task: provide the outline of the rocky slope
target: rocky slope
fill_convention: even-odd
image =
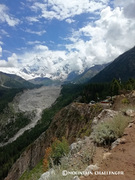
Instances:
[[[121,81],[125,81],[129,79],[130,78],[135,78],[135,72],[134,74],[135,68],[135,47],[133,47],[133,48],[124,53],[117,58],[110,64],[104,69],[101,71],[89,81],[92,82],[109,82],[113,80],[114,78],[119,79],[120,77]]]

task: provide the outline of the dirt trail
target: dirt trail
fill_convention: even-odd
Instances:
[[[27,90],[20,95],[17,95],[14,100],[13,105],[14,103],[14,108],[16,112],[18,111],[32,113],[34,112],[35,116],[33,118],[30,123],[23,128],[18,131],[13,137],[8,140],[8,142],[4,143],[0,143],[0,147],[4,146],[14,141],[25,132],[25,131],[30,129],[34,127],[40,119],[42,114],[42,111],[47,108],[51,106],[55,101],[59,95],[60,93],[61,88],[57,86],[53,86],[47,87],[43,86],[43,87],[37,89]]]
[[[121,144],[120,144],[116,147],[114,149],[110,150],[110,153],[112,153],[107,159],[103,160],[103,154],[106,151],[100,148],[98,149],[97,147],[97,152],[94,161],[95,164],[98,160],[98,164],[100,168],[98,171],[104,172],[104,171],[108,172],[111,171],[115,172],[116,171],[120,171],[124,172],[124,175],[91,175],[88,177],[84,177],[80,179],[83,180],[135,180],[135,121],[134,124],[129,129],[129,127],[125,129],[125,132],[123,138],[125,139],[125,143]]]

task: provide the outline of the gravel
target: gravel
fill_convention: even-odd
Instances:
[[[19,111],[31,114],[29,113],[34,113],[34,117],[32,118],[30,123],[23,128],[19,130],[16,134],[5,143],[0,143],[0,147],[1,147],[13,142],[27,130],[28,130],[34,127],[40,119],[42,114],[42,111],[47,108],[51,106],[56,100],[60,94],[61,88],[60,86],[46,86],[48,87],[43,86],[43,87],[35,89],[30,90],[26,90],[22,93],[17,95],[14,99],[13,101],[13,105],[16,112],[17,112]]]

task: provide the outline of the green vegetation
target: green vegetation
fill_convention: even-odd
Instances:
[[[53,165],[60,165],[61,162],[60,161],[62,157],[66,156],[69,152],[69,145],[67,141],[63,136],[61,141],[56,138],[55,140],[54,138],[54,141],[51,146],[45,149],[45,155],[43,161],[43,168],[45,172],[49,169],[53,167],[55,166]]]
[[[86,168],[93,160],[93,159],[95,152],[95,146],[90,146],[92,147],[87,147],[87,150],[84,152],[82,152],[80,157],[79,158],[71,157],[73,156],[69,154],[66,156],[62,157],[60,161],[60,165],[58,166],[53,166],[53,168],[55,172],[54,176],[53,173],[49,178],[49,180],[70,180],[75,176],[74,174],[70,174],[66,176],[63,176],[62,174],[63,170],[66,170],[68,172],[72,172],[74,171],[79,172],[83,172]]]
[[[135,72],[134,74],[135,66],[135,47],[133,47],[133,48],[124,53],[117,58],[110,64],[106,67],[90,80],[90,82],[98,82],[96,83],[105,82],[109,82],[113,80],[114,78],[117,79],[121,78],[121,82],[126,81],[130,78],[135,78]]]
[[[129,100],[127,98],[123,98],[122,100],[122,104],[129,104]]]
[[[123,93],[125,94],[126,93],[130,91],[135,89],[135,79],[130,78],[128,81],[122,82],[120,80],[114,79],[113,78],[112,82],[108,83],[96,83],[88,84],[84,85],[84,87],[82,93],[82,97],[81,102],[89,103],[92,99],[93,100],[97,102],[100,101],[104,99],[106,99],[107,96],[111,96],[111,97],[115,95],[117,95]]]
[[[95,129],[93,135],[94,133],[93,138],[94,142],[98,144],[99,145],[109,145],[118,138],[122,136],[124,132],[124,130],[127,126],[129,121],[129,118],[120,114],[118,115],[117,115],[112,119],[105,122],[103,122],[97,125],[97,127]]]
[[[31,122],[29,121],[31,121],[29,116],[24,114],[25,113],[20,112],[20,113],[15,114],[11,120],[9,124],[8,122],[8,124],[4,126],[4,130],[2,131],[4,131],[0,136],[0,141],[3,142],[14,136],[18,131],[19,130],[24,127],[28,124]]]
[[[18,179],[21,180],[38,180],[40,178],[41,174],[43,174],[44,173],[43,168],[42,162],[43,163],[41,160],[32,170],[28,170],[24,172],[24,174]]]
[[[18,76],[13,74],[8,74],[1,72],[0,73],[0,85],[3,86],[4,86],[10,89],[13,88],[23,88],[27,89],[25,88],[29,88],[40,87],[38,86],[33,84]]]
[[[12,101],[16,94],[24,90],[22,89],[15,89],[17,88],[12,89],[8,89],[0,87],[0,113],[3,113],[4,109],[7,107],[8,103]]]
[[[70,172],[77,171],[77,172],[84,171],[88,165],[92,162],[93,162],[93,158],[95,153],[95,146],[91,145],[93,146],[87,147],[87,149],[85,151],[81,152],[81,156],[78,156],[77,158],[71,155],[70,153],[61,157],[58,165],[56,165],[52,163],[51,167],[52,167],[54,171],[53,172],[55,173],[52,173],[48,180],[70,180],[75,176],[73,175],[63,176],[62,174],[63,170],[66,170]],[[39,175],[43,174],[42,169],[43,171],[43,167],[41,166],[37,166],[33,169],[25,172],[19,180],[35,180],[39,178]],[[50,152],[50,148],[47,148],[47,154],[51,153]],[[37,175],[36,173],[37,171]]]
[[[57,139],[52,143],[51,148],[52,150],[51,157],[53,161],[53,163],[58,165],[59,163],[60,165],[60,160],[61,158],[69,153],[69,145],[67,141],[63,136],[61,141]]]

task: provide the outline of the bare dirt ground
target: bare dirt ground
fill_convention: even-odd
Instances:
[[[40,119],[42,114],[42,111],[47,108],[49,107],[55,102],[58,97],[60,93],[61,87],[55,86],[46,86],[48,87],[43,86],[43,87],[35,89],[29,90],[24,91],[22,94],[18,94],[15,98],[13,102],[13,105],[16,112],[19,111],[23,112],[34,113],[34,117],[32,118],[30,123],[26,126],[18,131],[13,137],[8,140],[8,142],[4,143],[0,143],[0,147],[8,144],[14,141],[25,132],[25,131],[30,129],[34,127]]]
[[[81,180],[135,180],[135,120],[132,126],[133,127],[127,127],[125,130],[125,132],[123,138],[125,139],[125,143],[121,144],[120,144],[113,149],[108,152],[112,154],[103,160],[103,154],[107,152],[107,149],[101,148],[97,148],[96,154],[94,158],[94,163],[92,164],[96,164],[97,163],[99,167],[100,167],[98,171],[101,172],[107,172],[111,171],[114,172],[119,171],[124,173],[124,175],[95,175],[94,173],[88,177],[82,177]]]

